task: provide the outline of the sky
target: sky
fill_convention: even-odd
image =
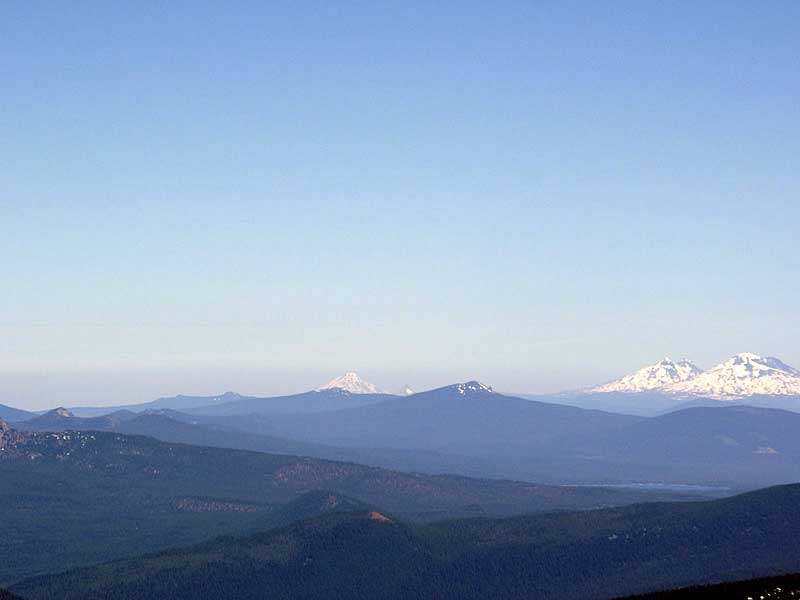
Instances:
[[[133,402],[179,393],[277,394],[310,389],[349,369],[387,389],[426,388],[477,378],[505,391],[537,393],[576,388],[611,379],[667,355],[691,358],[706,368],[744,350],[774,356],[800,367],[800,235],[800,3],[794,2],[539,2],[282,2],[58,3],[12,1],[0,3],[0,402],[22,407]]]

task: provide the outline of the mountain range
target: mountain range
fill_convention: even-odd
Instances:
[[[179,396],[157,400],[159,408],[106,410],[86,417],[61,407],[36,416],[21,410],[13,426],[0,422],[0,517],[4,529],[0,584],[27,598],[101,598],[288,597],[409,598],[598,598],[800,569],[795,554],[797,485],[711,502],[699,502],[692,485],[710,496],[800,479],[800,413],[744,404],[791,394],[706,397],[664,390],[701,381],[707,373],[726,387],[799,376],[777,359],[741,355],[703,374],[687,361],[665,361],[626,381],[640,391],[585,392],[580,398],[668,399],[673,410],[650,418],[509,396],[475,380],[405,395],[370,393],[360,378],[344,377],[358,392],[335,385],[293,396],[262,398],[229,394],[205,397]],[[664,500],[670,503],[620,506]]]
[[[653,365],[648,366],[612,382],[589,389],[588,393],[602,393],[617,392],[632,393],[656,391],[683,397],[701,397],[724,400],[737,400],[753,396],[800,396],[800,371],[773,357],[764,357],[751,353],[741,353],[706,371],[701,370],[688,359],[676,361],[666,358]]]
[[[340,446],[361,446],[407,448],[462,454],[483,455],[515,453],[519,455],[560,439],[592,434],[626,425],[639,419],[634,417],[528,400],[504,395],[493,391],[490,387],[475,380],[401,397],[388,397],[379,402],[347,409],[309,414],[273,415],[268,419],[239,423],[240,427],[252,427],[252,431],[296,439]]]
[[[229,391],[222,394],[210,396],[202,396],[180,395],[159,398],[155,400],[142,403],[100,407],[92,406],[86,406],[70,407],[70,411],[76,416],[89,417],[104,415],[114,412],[121,411],[142,412],[148,410],[170,409],[175,410],[189,410],[194,408],[211,406],[245,400],[251,397]],[[13,419],[6,419],[13,422]]]
[[[86,431],[27,432],[0,423],[0,518],[4,533],[0,541],[0,586],[30,576],[158,550],[172,545],[191,544],[213,536],[251,529],[281,506],[312,490],[325,489],[377,506],[410,522],[479,515],[495,516],[570,509],[585,509],[652,500],[686,498],[685,494],[585,487],[551,486],[522,482],[400,472],[357,464],[290,455],[188,445],[118,432]]]
[[[687,359],[682,359],[678,361],[674,361],[667,356],[660,361],[614,381],[588,390],[594,393],[623,392],[629,392],[633,393],[657,390],[662,390],[672,385],[693,379],[703,372],[693,363]]]
[[[517,394],[526,399],[634,415],[650,416],[686,407],[699,406],[712,406],[719,402],[733,402],[800,411],[800,371],[773,357],[764,357],[750,353],[742,353],[704,372],[688,359],[673,360],[668,357],[614,381],[578,391],[541,395]],[[233,416],[250,414],[283,415],[327,412],[378,404],[384,401],[417,395],[408,385],[398,394],[386,393],[354,372],[348,372],[311,391],[283,396],[262,397],[242,395],[232,392],[211,396],[172,396],[141,404],[104,407],[77,407],[70,410],[79,417],[99,416],[118,411],[138,412],[168,409],[199,415]],[[35,415],[0,405],[0,418],[20,422]]]
[[[206,406],[199,406],[185,411],[193,414],[204,415],[244,415],[249,414],[272,415],[285,415],[327,412],[379,403],[388,399],[398,398],[398,396],[382,393],[351,392],[342,388],[332,387],[288,396],[257,398],[251,397],[230,402]]]
[[[142,412],[148,410],[174,410],[204,414],[285,414],[329,411],[374,403],[395,396],[381,391],[378,387],[362,379],[356,373],[350,372],[330,381],[316,390],[283,396],[260,397],[243,395],[233,392],[210,396],[193,396],[181,395],[160,398],[147,403],[99,407],[90,407],[86,406],[69,408],[78,417],[93,417],[120,411]],[[413,392],[407,385],[401,394],[406,395]],[[10,416],[7,421],[21,421]]]
[[[577,391],[543,395],[518,394],[526,399],[613,412],[649,416],[690,406],[712,406],[719,402],[733,402],[800,411],[800,371],[773,357],[763,357],[750,353],[742,353],[704,372],[688,359],[673,360],[668,357],[612,382]],[[416,396],[408,385],[398,394],[386,393],[354,372],[348,372],[311,391],[285,396],[260,397],[228,392],[212,396],[171,396],[140,404],[100,407],[77,407],[69,409],[78,417],[93,417],[121,411],[174,410],[197,415],[233,416],[250,414],[283,415],[327,412],[378,404],[388,400]],[[20,422],[35,417],[35,413],[0,405],[0,417],[13,422]]]
[[[390,396],[388,400],[354,408],[302,414],[251,414],[227,415],[189,414],[165,409],[140,413],[120,411],[100,417],[80,418],[60,408],[19,424],[20,428],[31,431],[81,431],[94,430],[150,436],[164,441],[329,459],[430,474],[451,473],[475,477],[505,478],[552,484],[626,484],[649,483],[705,485],[746,488],[800,480],[800,414],[776,409],[742,406],[727,402],[713,407],[691,407],[648,418],[590,410],[505,396],[475,381],[403,397]]]
[[[292,396],[264,398],[246,397],[231,393],[212,397],[173,397],[185,410],[163,408],[138,411],[124,409],[85,418],[61,407],[39,416],[21,412],[16,428],[31,431],[101,431],[150,436],[162,441],[354,462],[377,467],[432,474],[450,473],[473,477],[503,478],[551,484],[683,484],[746,488],[800,480],[800,445],[793,432],[800,429],[799,414],[774,408],[777,398],[789,403],[794,396],[751,396],[739,401],[684,397],[659,391],[591,393],[561,398],[543,397],[532,400],[500,394],[481,382],[471,381],[404,396],[385,394],[354,393],[335,386]],[[754,378],[770,378],[772,369],[788,373],[790,369],[775,359],[756,359],[746,355],[730,367]],[[631,406],[648,406],[654,414],[647,417],[591,409],[601,401],[626,401]],[[684,360],[648,370],[647,380],[681,377],[693,370]],[[171,405],[167,397],[157,401],[161,407]],[[696,382],[704,375],[695,375],[685,381]],[[564,405],[585,402],[583,407]]]

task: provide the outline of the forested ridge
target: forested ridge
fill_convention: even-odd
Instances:
[[[371,508],[328,513],[244,538],[224,538],[195,546],[29,580],[11,588],[29,599],[137,600],[141,598],[183,600],[206,598],[363,599],[439,598],[443,600],[564,598],[599,599],[660,589],[800,570],[800,485],[776,487],[723,500],[698,503],[647,504],[593,511],[537,515],[499,519],[477,518],[425,524],[406,524],[389,513]]]

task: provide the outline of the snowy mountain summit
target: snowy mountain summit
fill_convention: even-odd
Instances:
[[[755,396],[800,395],[800,371],[773,357],[764,357],[751,353],[742,353],[706,371],[702,371],[688,360],[673,361],[668,358],[610,383],[589,389],[589,393],[618,392],[634,393],[650,391],[681,396],[701,397],[726,400]]]
[[[492,387],[477,381],[470,381],[465,383],[455,384],[454,389],[461,395],[465,395],[473,393],[494,393]]]
[[[648,391],[661,390],[667,386],[690,381],[700,374],[701,370],[689,360],[685,359],[674,361],[667,357],[653,365],[647,366],[631,374],[609,383],[588,390],[592,393],[627,392],[631,393]]]
[[[721,399],[738,398],[755,395],[800,395],[800,371],[786,364],[774,357],[764,357],[751,353],[741,353],[688,381],[668,386],[664,391]]]
[[[333,379],[321,387],[316,389],[319,391],[334,389],[344,390],[344,391],[355,394],[380,394],[384,392],[375,385],[364,380],[356,372],[349,372]]]

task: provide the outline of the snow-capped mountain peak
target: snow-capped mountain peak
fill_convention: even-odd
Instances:
[[[476,381],[468,381],[470,382],[460,383],[454,386],[459,394],[464,395],[477,392],[494,393],[492,387]]]
[[[606,384],[588,390],[593,393],[622,392],[641,392],[661,389],[667,386],[682,382],[690,381],[701,373],[700,369],[689,360],[685,359],[674,361],[667,356],[656,364],[647,366],[631,374]]]
[[[724,399],[729,398],[737,398],[755,395],[800,395],[800,371],[786,364],[774,357],[765,357],[748,352],[738,354],[726,361],[712,368],[690,381],[675,384],[668,387],[666,391]]]
[[[348,372],[341,376],[335,378],[319,388],[316,391],[335,389],[343,390],[355,394],[377,394],[384,393],[375,385],[362,379],[356,372]]]

